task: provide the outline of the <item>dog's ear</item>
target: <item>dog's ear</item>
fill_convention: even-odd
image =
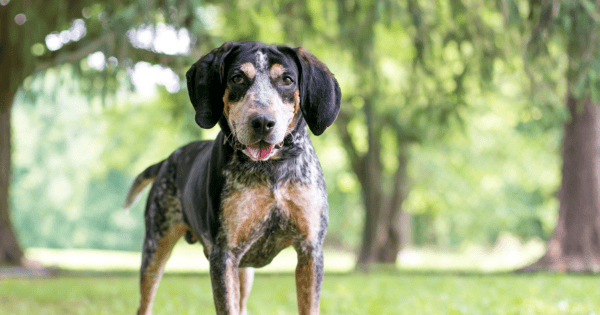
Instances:
[[[296,60],[299,72],[299,80],[300,98],[301,102],[300,107],[303,115],[311,131],[316,135],[322,134],[326,128],[330,126],[336,119],[340,109],[341,93],[338,83],[334,76],[325,65],[313,55],[301,47],[294,49],[287,47],[279,47],[279,49],[285,53],[291,54]]]
[[[211,52],[201,58],[187,71],[186,76],[189,97],[196,112],[195,116],[195,120],[200,127],[208,129],[213,127],[219,120],[223,112],[224,104],[222,99],[225,89],[225,82],[224,63],[225,59],[238,44],[231,42],[227,42],[220,47],[212,50]]]

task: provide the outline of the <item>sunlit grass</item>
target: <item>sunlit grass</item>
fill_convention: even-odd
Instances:
[[[497,275],[413,273],[399,272],[370,274],[326,274],[321,296],[321,314],[545,314],[595,314],[600,308],[600,291],[597,277],[550,274],[518,275],[503,274]],[[139,300],[137,275],[125,276],[67,277],[43,279],[2,279],[0,285],[0,314],[134,314]],[[160,286],[154,308],[155,314],[214,314],[209,275],[181,275],[171,274],[164,277]],[[298,314],[293,274],[258,274],[249,301],[249,314]]]
[[[407,248],[400,253],[397,266],[400,270],[421,271],[455,271],[478,272],[493,272],[513,270],[532,262],[542,255],[545,247],[542,241],[532,240],[522,244],[518,239],[507,234],[499,237],[496,246],[492,249],[474,245],[466,246],[462,249],[454,252],[444,252],[435,249],[421,248]],[[31,248],[26,250],[26,256],[30,259],[41,262],[44,266],[51,266],[71,270],[114,271],[138,271],[141,263],[141,254],[137,252],[129,252],[100,250]],[[175,248],[166,266],[166,272],[184,273],[197,272],[204,273],[208,272],[208,262],[204,256],[202,249],[199,245],[190,245],[181,241]],[[348,272],[354,270],[356,259],[353,253],[339,251],[325,250],[325,269],[330,272]],[[265,273],[282,272],[293,272],[296,262],[296,255],[292,248],[288,248],[278,255],[271,264],[256,271]]]
[[[398,267],[403,270],[422,271],[451,271],[474,272],[501,272],[514,270],[534,262],[545,253],[545,243],[538,239],[532,239],[523,243],[517,238],[509,234],[501,234],[493,248],[487,248],[473,244],[469,245],[465,244],[460,250],[454,251],[441,251],[437,249],[429,248],[407,248],[400,253],[398,260]]]
[[[321,314],[596,314],[600,308],[600,288],[597,276],[550,274],[487,274],[476,271],[487,270],[504,270],[534,259],[543,251],[543,244],[537,242],[521,244],[513,238],[501,237],[501,241],[492,249],[484,249],[469,245],[455,254],[423,249],[409,249],[402,253],[398,270],[377,271],[370,274],[352,273],[355,262],[354,256],[345,252],[325,251],[326,274],[321,295]],[[55,278],[5,278],[0,280],[0,314],[134,314],[139,302],[138,275],[140,253],[87,250],[28,249],[27,257],[65,269]],[[154,314],[215,314],[207,263],[200,248],[182,243],[177,246],[167,268],[167,273],[161,282],[154,309]],[[298,314],[293,271],[296,261],[294,250],[285,250],[267,269],[259,269],[248,305],[250,314]]]
[[[110,271],[138,271],[141,264],[141,253],[116,251],[76,249],[59,249],[31,248],[25,251],[28,258],[40,262],[46,266],[54,266],[62,269],[75,270]],[[165,272],[185,273],[194,272],[207,273],[209,268],[208,262],[203,253],[202,248],[198,245],[190,245],[184,242],[179,242],[175,248],[166,266]],[[271,264],[256,271],[269,273],[278,272],[293,272],[297,260],[295,251],[291,248],[287,248],[276,257]],[[338,251],[327,251],[325,262],[328,271],[341,272],[346,272],[354,269],[354,256],[350,253]]]

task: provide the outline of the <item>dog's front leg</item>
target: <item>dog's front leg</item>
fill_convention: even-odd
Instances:
[[[297,266],[295,271],[297,296],[299,313],[301,315],[312,315],[319,314],[319,306],[320,292],[323,279],[323,255],[322,248],[319,246],[315,248],[311,246],[303,248],[297,247],[298,259]]]
[[[238,272],[238,262],[231,251],[223,248],[218,248],[215,246],[210,255],[210,272],[216,313],[220,315],[239,315],[240,287]]]

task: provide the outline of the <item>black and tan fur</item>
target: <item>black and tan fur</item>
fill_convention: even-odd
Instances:
[[[316,135],[320,135],[335,119],[339,110],[341,94],[336,80],[324,64],[304,49],[281,46],[269,46],[256,42],[227,43],[201,58],[186,74],[191,101],[196,111],[196,121],[202,128],[211,128],[218,122],[222,130],[214,141],[198,141],[178,149],[163,161],[149,167],[136,178],[127,198],[126,207],[130,207],[144,187],[153,181],[145,210],[146,232],[142,257],[140,314],[150,314],[153,301],[164,266],[176,241],[183,235],[189,243],[200,242],[209,261],[214,300],[217,314],[246,314],[246,303],[253,279],[253,268],[266,266],[284,247],[293,246],[297,252],[296,283],[299,314],[319,314],[319,297],[323,276],[323,259],[322,246],[328,223],[327,194],[322,170],[310,140],[306,125]]]

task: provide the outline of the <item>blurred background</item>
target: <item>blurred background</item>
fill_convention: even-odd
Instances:
[[[53,258],[82,249],[140,252],[144,233],[142,202],[128,212],[122,209],[128,187],[139,172],[190,141],[214,138],[219,129],[203,130],[195,124],[183,74],[195,60],[227,41],[259,41],[305,48],[327,65],[339,82],[343,97],[339,119],[321,136],[312,138],[325,173],[329,195],[330,223],[325,247],[344,258],[344,268],[367,270],[375,264],[390,264],[406,268],[433,268],[489,270],[527,268],[547,270],[600,271],[600,251],[598,143],[600,114],[593,105],[599,103],[600,71],[599,41],[600,5],[596,1],[494,0],[395,0],[211,1],[191,0],[117,1],[61,0],[50,1],[0,0],[0,263],[9,265],[54,264]]]

